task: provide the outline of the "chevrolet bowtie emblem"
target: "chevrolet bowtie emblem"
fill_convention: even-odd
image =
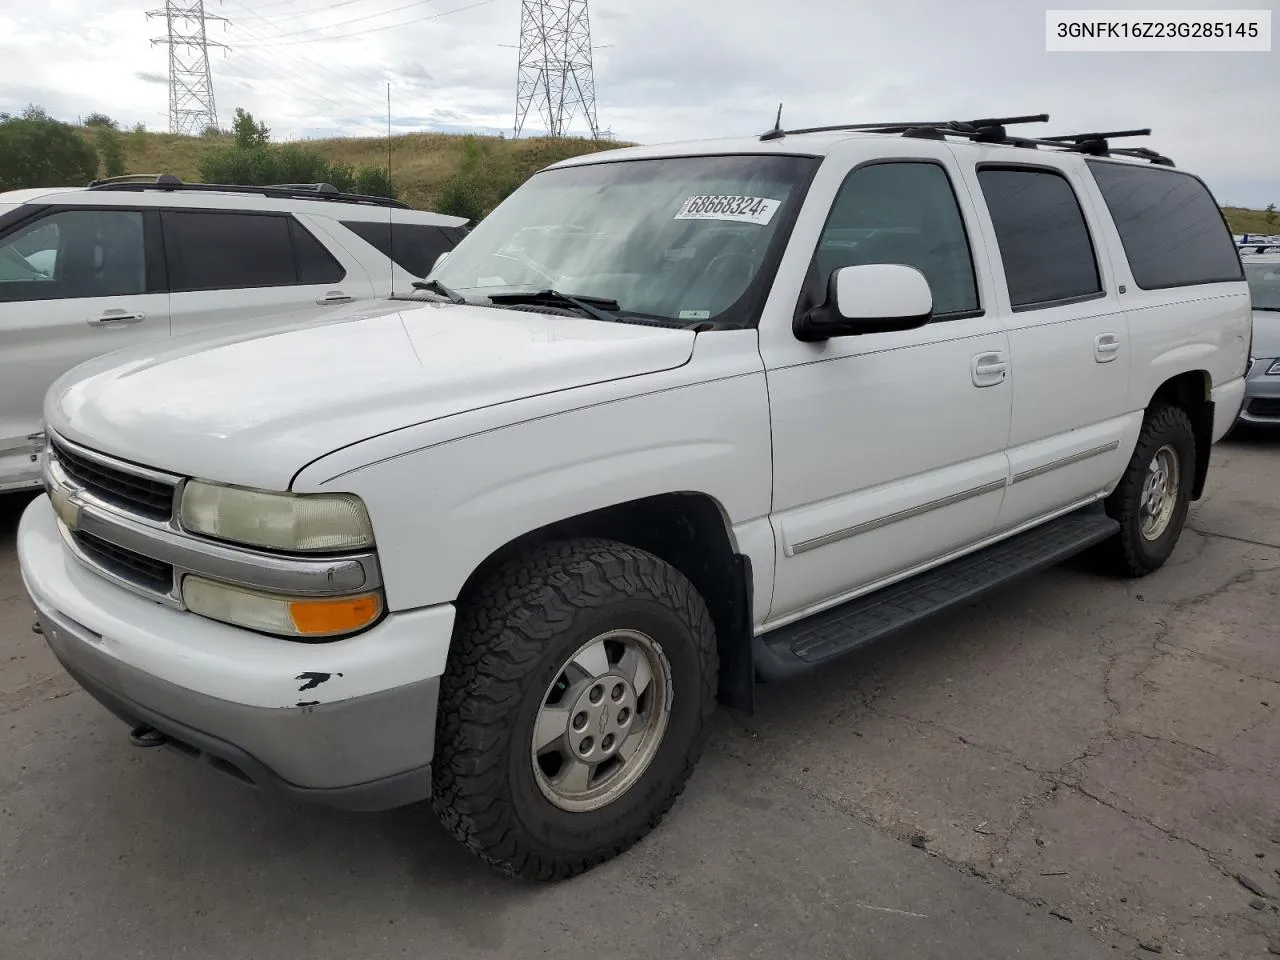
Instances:
[[[70,494],[64,489],[56,487],[50,490],[50,500],[56,514],[69,529],[73,530],[77,527],[80,513],[79,504],[72,500]]]

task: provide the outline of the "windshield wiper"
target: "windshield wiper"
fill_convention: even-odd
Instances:
[[[454,304],[466,304],[465,298],[438,280],[417,280],[412,283],[413,288],[427,291],[444,297]]]
[[[616,315],[621,308],[616,300],[592,296],[567,294],[553,289],[545,289],[537,291],[504,293],[489,295],[489,300],[495,304],[545,303],[550,304],[563,304],[575,307],[597,320],[612,322],[618,319]]]

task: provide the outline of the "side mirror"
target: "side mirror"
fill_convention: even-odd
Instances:
[[[814,342],[834,337],[913,329],[925,325],[932,316],[932,294],[927,280],[918,268],[902,264],[864,264],[839,268],[830,275],[825,303],[798,317],[793,331],[799,340]]]

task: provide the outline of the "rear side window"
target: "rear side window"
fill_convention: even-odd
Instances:
[[[257,214],[181,211],[164,211],[162,220],[171,289],[176,292],[294,285],[298,280],[288,217]]]
[[[305,284],[335,284],[345,279],[346,271],[325,246],[298,221],[290,218],[290,224],[298,274],[298,282]]]
[[[373,221],[342,221],[342,225],[370,244],[414,276],[425,277],[430,271],[441,253],[451,251],[458,241],[460,231],[428,225],[408,224]]]
[[[1136,285],[1148,290],[1215,282],[1237,281],[1244,277],[1238,253],[1218,205],[1204,184],[1189,174],[1164,168],[1094,160],[1087,161],[1117,227]]]
[[[1102,286],[1093,246],[1079,202],[1068,180],[1056,171],[1020,168],[981,167],[977,175],[994,225],[1013,310],[1024,310],[1099,296]]]

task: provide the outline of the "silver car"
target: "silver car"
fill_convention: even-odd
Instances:
[[[1253,311],[1253,337],[1250,363],[1240,421],[1247,424],[1280,426],[1280,251],[1257,254],[1241,254],[1249,285]]]

